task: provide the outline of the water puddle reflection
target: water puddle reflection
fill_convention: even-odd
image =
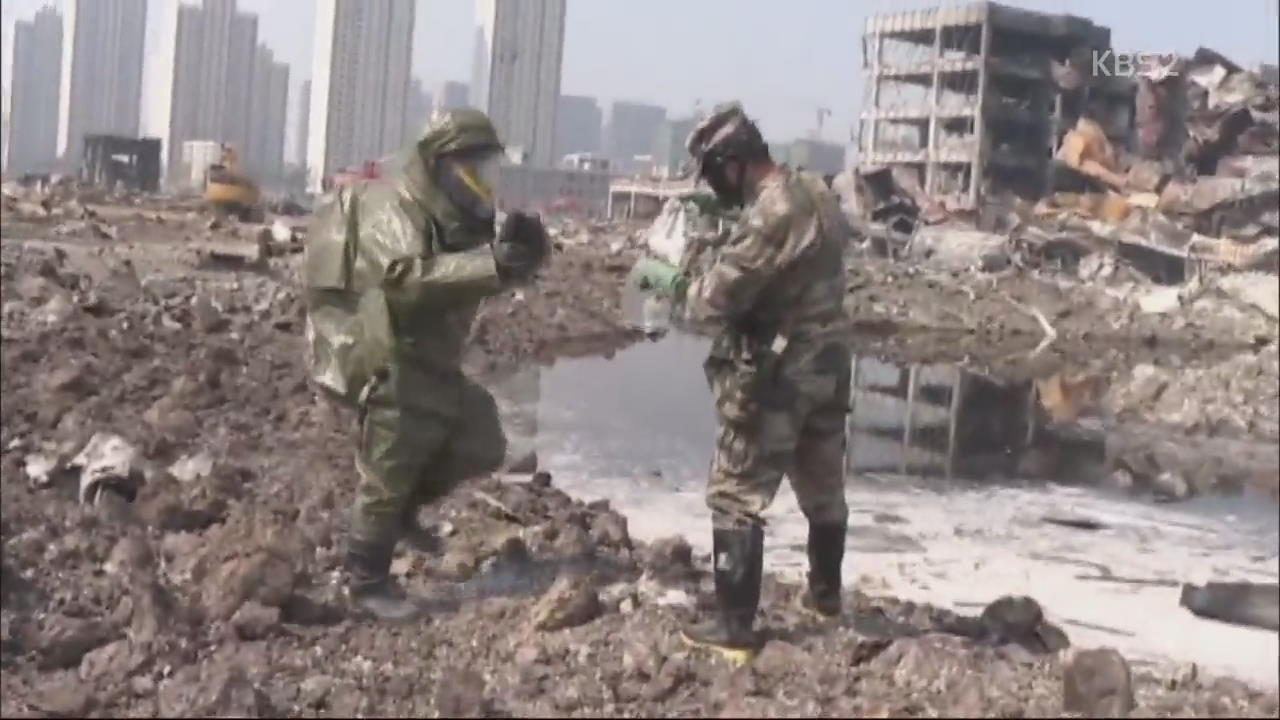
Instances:
[[[1073,645],[1110,644],[1135,659],[1194,661],[1211,672],[1230,673],[1270,687],[1276,683],[1280,645],[1277,633],[1227,626],[1195,617],[1178,605],[1180,584],[1213,581],[1276,582],[1280,572],[1280,522],[1273,504],[1252,502],[1246,497],[1208,495],[1173,504],[1155,504],[1119,493],[1062,483],[1062,462],[1055,473],[1037,474],[1027,460],[1051,442],[1074,457],[1100,462],[1101,440],[1062,438],[1038,401],[1044,383],[1008,382],[941,365],[898,366],[865,356],[857,360],[849,420],[848,497],[851,513],[845,575],[867,591],[960,608],[966,603],[984,603],[1001,594],[1028,594],[1040,600],[1052,618],[1070,626]],[[700,552],[709,552],[709,517],[702,496],[714,438],[712,403],[701,368],[708,344],[702,339],[673,334],[655,342],[639,343],[611,358],[578,358],[547,368],[530,367],[493,385],[515,453],[534,448],[559,487],[587,501],[605,499],[627,516],[632,534],[643,541],[680,533]],[[768,514],[768,563],[771,570],[799,577],[804,572],[806,523],[786,484]]]

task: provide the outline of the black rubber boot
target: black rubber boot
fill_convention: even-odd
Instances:
[[[428,554],[436,554],[442,550],[442,542],[438,536],[433,530],[423,527],[418,518],[418,507],[416,505],[405,510],[401,520],[401,534],[404,541],[409,547],[416,551]]]
[[[807,549],[809,562],[808,589],[802,597],[801,603],[803,608],[824,618],[834,618],[841,614],[842,565],[845,549],[847,524],[810,524]]]
[[[748,662],[759,648],[759,639],[753,628],[754,619],[760,600],[763,558],[763,529],[759,526],[749,529],[713,530],[714,580],[719,613],[715,619],[686,627],[681,634],[688,644],[718,651],[733,663]]]
[[[349,574],[349,593],[354,606],[383,621],[405,621],[415,619],[420,613],[420,607],[390,578],[389,571],[395,542],[358,540],[354,538],[349,541],[347,557],[347,567]]]

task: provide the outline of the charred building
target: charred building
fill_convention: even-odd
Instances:
[[[1053,153],[1063,135],[1085,111],[1100,123],[1117,146],[1127,146],[1132,125],[1133,81],[1095,70],[1094,58],[1106,57],[1110,46],[1110,29],[1072,15],[1048,15],[986,2],[967,5],[871,16],[867,19],[863,45],[867,95],[859,127],[859,152],[861,165],[910,169],[925,192],[952,207],[974,208],[985,193],[1014,192],[1031,198],[1043,194],[1053,181]]]

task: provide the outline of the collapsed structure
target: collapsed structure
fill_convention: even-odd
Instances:
[[[1017,191],[1039,196],[1052,182],[1052,154],[1063,134],[1088,109],[1104,122],[1112,142],[1127,142],[1132,82],[1124,78],[1087,76],[1090,61],[1110,48],[1110,30],[1080,17],[1047,15],[986,2],[968,5],[868,17],[863,47],[868,91],[860,124],[860,148],[863,164],[909,169],[925,192],[957,208],[974,208],[985,192]]]
[[[161,174],[161,141],[156,138],[145,138],[137,139],[108,135],[88,135],[83,138],[82,162],[80,170],[80,181],[90,184],[112,189],[118,184],[129,190],[149,193],[158,191]]]
[[[1275,271],[1280,234],[1280,92],[1273,69],[1247,70],[1216,52],[1202,47],[1189,57],[1162,56],[1159,63],[1123,65],[1110,47],[1110,30],[1074,16],[1041,14],[985,2],[964,6],[873,16],[867,20],[865,41],[868,96],[860,127],[861,166],[832,183],[854,225],[881,254],[906,254],[989,269],[1013,262],[1044,262],[1074,270],[1085,257],[1095,257],[1081,270],[1091,279],[1115,264],[1099,259],[1120,257],[1157,282],[1182,282],[1202,266]]]

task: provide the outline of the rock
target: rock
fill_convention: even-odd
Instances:
[[[585,579],[571,575],[564,575],[555,581],[533,609],[531,614],[533,629],[541,631],[550,632],[582,625],[598,617],[602,612],[602,607],[598,593]]]
[[[63,325],[77,313],[77,308],[62,294],[56,294],[35,312],[35,319],[49,326],[58,326]]]
[[[1132,369],[1128,386],[1128,393],[1135,402],[1144,404],[1156,402],[1168,386],[1169,378],[1167,373],[1154,365],[1144,363],[1136,366]]]
[[[130,682],[130,688],[134,695],[138,697],[150,697],[156,692],[156,683],[151,677],[144,675],[140,675],[132,678]]]
[[[92,222],[88,224],[91,232],[96,239],[105,240],[118,240],[118,233],[116,227],[97,222]]]
[[[534,473],[530,481],[530,482],[534,487],[543,488],[550,488],[552,484],[552,477],[550,473],[545,471],[539,471]]]
[[[192,311],[196,329],[204,333],[215,333],[223,331],[229,326],[229,322],[220,307],[206,295],[199,295],[192,302]]]
[[[596,544],[611,548],[626,549],[631,549],[631,541],[628,530],[626,518],[612,510],[607,510],[594,518],[590,535],[592,541]]]
[[[265,639],[271,635],[279,623],[281,612],[280,607],[269,607],[251,600],[242,604],[231,618],[231,625],[241,639],[253,641]]]
[[[309,677],[303,681],[299,687],[299,695],[298,700],[304,707],[313,708],[319,707],[325,703],[335,684],[334,678],[327,675],[318,675]]]
[[[153,573],[156,565],[156,559],[151,547],[145,538],[135,533],[131,533],[121,538],[112,549],[104,566],[104,570],[109,574],[123,576],[127,578],[145,576]]]
[[[45,684],[32,699],[31,704],[37,709],[51,717],[60,718],[85,718],[95,705],[94,698],[87,687],[77,681],[56,680]]]
[[[1014,643],[1034,652],[1054,652],[1070,645],[1066,635],[1058,628],[1045,620],[1041,606],[1032,598],[1024,596],[1004,596],[989,604],[982,612],[979,620],[983,629],[985,641],[996,644]]]
[[[133,670],[136,665],[131,644],[126,640],[116,640],[85,654],[80,664],[78,673],[81,680],[92,681],[102,677],[121,676]]]
[[[657,540],[649,544],[646,563],[650,571],[659,579],[676,581],[692,577],[695,573],[693,562],[692,548],[684,538],[676,536]]]
[[[1125,717],[1135,708],[1130,668],[1123,656],[1113,649],[1103,648],[1077,651],[1068,655],[1063,666],[1063,709],[1067,712],[1078,713],[1088,717]]]
[[[572,558],[589,557],[595,554],[596,547],[589,532],[576,524],[570,524],[561,527],[553,543],[553,547],[556,553],[565,558]]]
[[[454,549],[446,552],[445,556],[440,560],[437,567],[444,577],[457,581],[461,581],[471,577],[476,572],[479,563],[474,554],[463,549]]]
[[[1181,473],[1170,471],[1163,471],[1154,477],[1152,481],[1152,491],[1155,499],[1159,502],[1175,502],[1185,500],[1192,496],[1192,487]]]
[[[292,595],[295,581],[295,569],[288,559],[265,551],[261,551],[247,558],[234,558],[225,562],[205,583],[204,602],[212,617],[220,619],[230,619],[244,601],[252,599],[264,605],[277,608],[284,606]]]
[[[448,674],[437,687],[435,698],[436,709],[440,717],[480,717],[489,714],[490,708],[485,696],[486,684],[482,676],[471,670],[460,670]]]
[[[794,644],[780,640],[774,640],[767,643],[752,663],[752,667],[762,674],[783,677],[793,672],[798,667],[803,667],[808,659],[808,653]]]
[[[525,474],[534,475],[538,473],[538,457],[536,451],[529,451],[523,455],[514,459],[506,465],[505,472],[516,474]],[[546,477],[547,480],[546,485],[538,485],[538,487],[546,487],[550,485],[550,476],[547,472]]]
[[[625,614],[634,610],[636,602],[636,589],[631,583],[620,582],[607,586],[599,591],[599,596],[602,606],[608,610],[616,610]],[[622,605],[629,605],[629,610],[623,611]]]
[[[160,689],[160,714],[173,717],[197,715],[209,717],[263,717],[272,715],[270,704],[265,694],[249,678],[244,668],[238,666],[222,667],[215,666],[200,675],[199,681],[182,683],[180,674],[170,678]]]
[[[39,665],[43,670],[69,668],[79,665],[86,654],[112,640],[115,634],[101,621],[69,617],[60,614],[49,617],[38,639],[39,657]]]
[[[1114,488],[1125,492],[1132,491],[1135,485],[1135,480],[1131,472],[1123,468],[1117,468],[1112,471],[1108,477],[1108,483]]]
[[[1171,690],[1176,690],[1189,688],[1193,686],[1197,683],[1199,675],[1199,670],[1197,665],[1193,662],[1188,662],[1180,665],[1173,669],[1165,679],[1165,686]]]

